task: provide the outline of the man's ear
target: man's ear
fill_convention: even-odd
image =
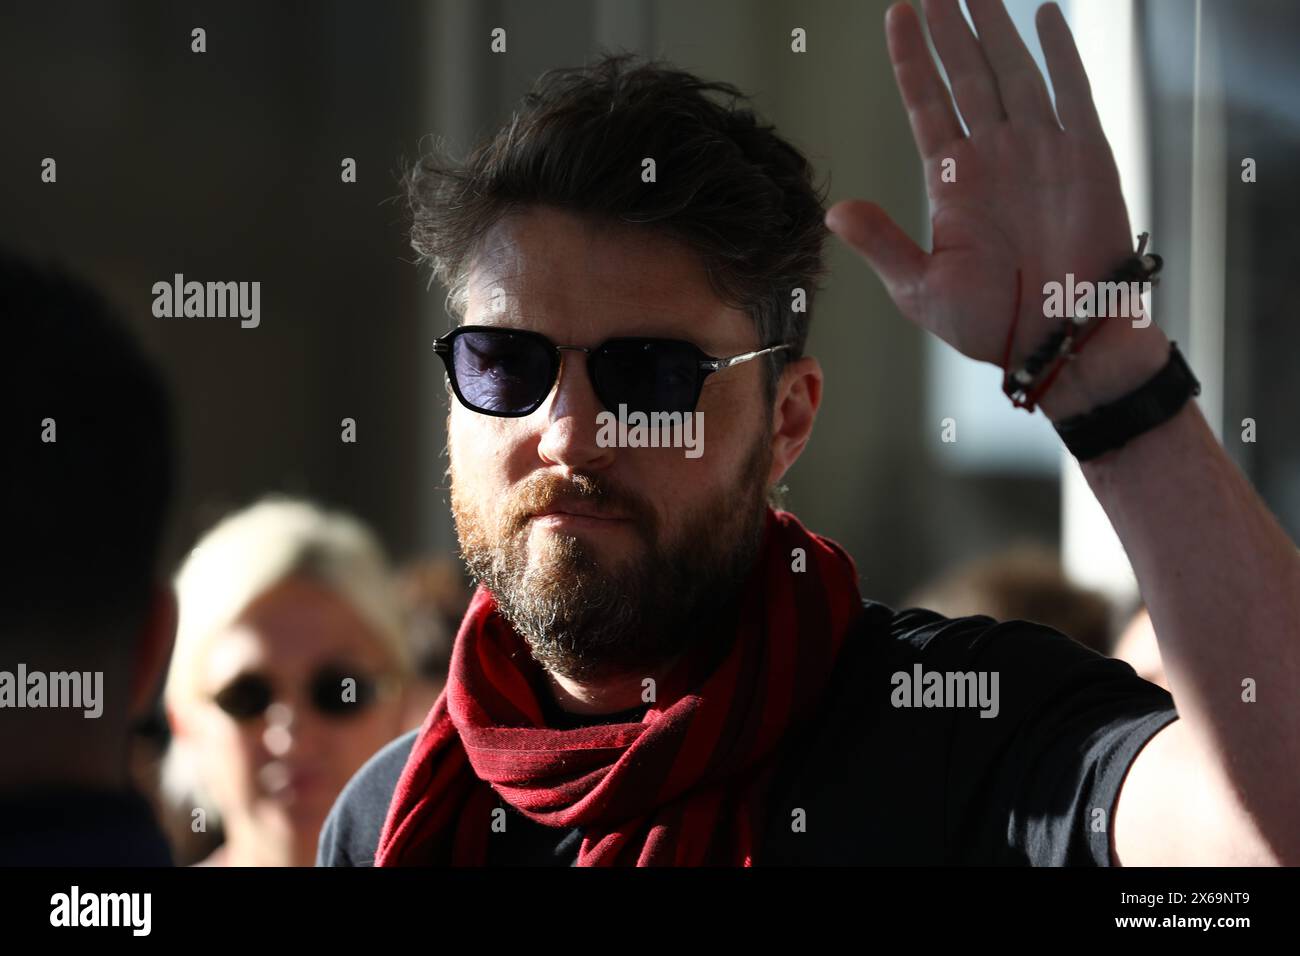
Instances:
[[[178,620],[178,607],[175,593],[170,583],[155,585],[147,618],[136,638],[132,663],[130,691],[130,717],[134,719],[145,716],[152,707],[169,663],[175,639]]]
[[[804,356],[788,364],[783,371],[776,391],[772,428],[772,462],[768,480],[769,487],[778,482],[801,454],[811,435],[816,414],[822,399],[823,374],[817,359],[811,356]]]

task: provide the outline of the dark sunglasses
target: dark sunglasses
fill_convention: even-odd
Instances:
[[[689,341],[642,337],[614,338],[592,348],[557,345],[539,332],[473,325],[458,327],[433,342],[434,351],[443,359],[453,392],[465,407],[483,414],[500,417],[522,417],[531,414],[547,399],[559,376],[562,350],[585,352],[593,389],[605,408],[616,413],[620,405],[626,405],[629,412],[694,412],[707,375],[792,345],[781,344],[724,358],[710,356]]]
[[[320,714],[330,717],[346,717],[361,713],[378,699],[384,682],[379,678],[337,668],[324,668],[312,676],[307,686],[307,696],[315,710]],[[215,702],[228,716],[240,721],[249,720],[262,716],[277,696],[270,680],[260,674],[242,674],[212,696]],[[345,698],[343,681],[348,678],[355,680],[355,693]]]

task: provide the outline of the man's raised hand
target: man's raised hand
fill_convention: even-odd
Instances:
[[[859,200],[840,201],[829,210],[826,224],[869,262],[904,315],[974,359],[1001,364],[1015,299],[1017,269],[1023,274],[1023,297],[1012,355],[1013,363],[1034,350],[1060,322],[1044,317],[1043,284],[1074,274],[1077,281],[1100,281],[1133,251],[1133,238],[1114,159],[1094,107],[1089,82],[1065,19],[1054,2],[1037,10],[1037,27],[1056,96],[1055,111],[1042,76],[1000,0],[967,0],[978,36],[971,31],[956,0],[925,0],[923,8],[933,41],[952,84],[951,96],[926,45],[918,15],[905,3],[894,4],[886,13],[886,35],[896,80],[924,166],[932,217],[933,251],[926,253],[875,203]],[[1130,321],[1107,321],[1084,353],[1092,366],[1115,369],[1122,378],[1159,367],[1168,352],[1161,333],[1138,336]],[[970,132],[963,133],[958,108]]]

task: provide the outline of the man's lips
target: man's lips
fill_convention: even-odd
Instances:
[[[550,518],[561,518],[570,517],[610,521],[620,521],[627,520],[625,516],[609,512],[596,507],[580,504],[565,504],[548,507],[532,515],[531,519]]]
[[[585,530],[594,532],[613,529],[629,523],[629,519],[622,515],[583,505],[558,505],[540,510],[529,518],[529,524],[557,530],[576,531]]]

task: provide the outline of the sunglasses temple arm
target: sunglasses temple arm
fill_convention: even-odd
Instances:
[[[767,353],[792,347],[786,343],[722,359],[716,359],[703,362],[701,366],[715,370],[719,370],[742,364]]]

